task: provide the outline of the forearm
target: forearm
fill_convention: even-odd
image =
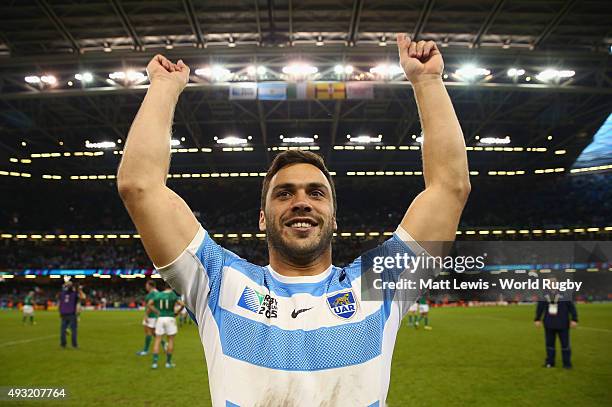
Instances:
[[[434,185],[444,185],[464,191],[469,189],[469,176],[466,150],[462,131],[451,101],[441,77],[437,75],[424,75],[420,79],[412,81],[423,132],[423,171],[426,187]]]
[[[538,301],[535,318],[536,321],[540,321],[542,317],[542,315],[544,311],[544,307],[543,303],[539,302]]]
[[[120,167],[118,173],[118,187],[129,185],[143,187],[159,185],[165,185],[169,166],[171,127],[175,108],[178,98],[178,92],[174,84],[162,82],[156,82],[150,86],[132,125],[127,138]]]
[[[575,322],[578,322],[578,317],[576,308],[573,302],[570,302],[570,312],[571,320]]]

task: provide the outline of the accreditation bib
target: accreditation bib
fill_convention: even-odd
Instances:
[[[549,315],[556,316],[558,312],[558,304],[554,303],[552,303],[548,305],[548,311]]]

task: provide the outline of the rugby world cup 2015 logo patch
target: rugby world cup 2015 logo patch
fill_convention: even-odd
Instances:
[[[327,295],[327,302],[332,312],[337,316],[344,319],[349,319],[356,313],[357,309],[357,303],[354,294],[352,290],[344,291],[331,295]]]
[[[264,298],[264,295],[254,290],[249,287],[245,287],[245,288],[239,300],[238,305],[243,308],[256,313],[258,312]]]
[[[258,314],[263,315],[267,318],[277,318],[278,308],[278,303],[276,299],[267,294],[262,294],[247,286],[243,291],[240,297],[237,305],[245,309]]]

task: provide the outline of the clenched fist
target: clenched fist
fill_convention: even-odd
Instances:
[[[158,54],[150,61],[146,68],[148,77],[151,84],[161,83],[170,85],[177,93],[177,95],[180,94],[188,82],[190,70],[188,66],[181,60],[180,60],[175,64],[163,56]]]
[[[442,56],[434,41],[422,41],[414,42],[405,34],[396,34],[397,41],[400,60],[400,64],[403,69],[406,76],[409,81],[414,82],[424,77],[439,76],[442,74],[444,67]]]

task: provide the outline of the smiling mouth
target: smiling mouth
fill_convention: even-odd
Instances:
[[[311,219],[295,219],[285,223],[285,226],[295,230],[307,230],[314,227],[318,226],[318,223]]]

